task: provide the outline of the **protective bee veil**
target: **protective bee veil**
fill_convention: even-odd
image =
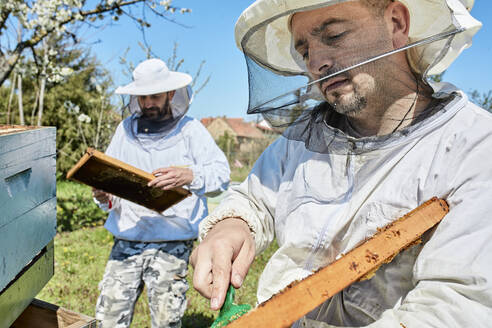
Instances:
[[[322,153],[343,153],[364,152],[375,146],[406,134],[423,122],[439,116],[446,104],[453,100],[454,95],[438,91],[435,85],[428,82],[430,76],[444,72],[463,50],[471,45],[471,39],[482,25],[469,14],[473,0],[398,0],[402,23],[390,19],[396,1],[386,0],[258,0],[242,13],[236,25],[236,43],[245,55],[248,69],[249,87],[249,99],[248,114],[261,114],[274,129],[281,130],[285,137],[304,142],[309,150]],[[361,131],[359,121],[373,122],[387,128],[374,132]],[[401,38],[397,33],[406,35],[405,42],[400,42]]]

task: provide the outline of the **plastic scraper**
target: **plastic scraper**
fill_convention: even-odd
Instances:
[[[230,285],[226,295],[225,301],[222,307],[216,320],[212,324],[211,328],[215,328],[224,327],[241,316],[245,314],[253,308],[248,304],[238,304],[240,305],[234,303],[235,291],[234,286]]]

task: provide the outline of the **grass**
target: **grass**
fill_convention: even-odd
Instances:
[[[97,286],[103,275],[107,258],[110,252],[113,241],[112,235],[102,227],[85,228],[71,232],[59,233],[55,238],[55,275],[36,298],[94,317],[96,301],[99,293]],[[215,318],[217,313],[210,310],[208,301],[199,294],[191,287],[187,293],[188,307],[183,319],[183,327],[191,327],[196,328],[209,327]],[[236,292],[236,303],[248,303],[252,305],[256,304],[256,292],[258,279],[267,261],[276,249],[276,245],[272,245],[269,249],[256,259],[241,289]],[[136,304],[132,327],[150,327],[150,317],[145,290]],[[189,269],[188,280],[191,285],[192,269],[190,265]]]
[[[242,168],[232,167],[231,168],[231,181],[235,181],[240,182],[244,181],[250,172],[252,167],[248,166],[243,166]]]

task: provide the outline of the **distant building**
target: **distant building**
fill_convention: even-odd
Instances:
[[[273,137],[277,137],[280,133],[279,131],[271,127],[269,123],[267,121],[263,119],[263,120],[256,124],[256,127],[261,130],[264,135],[273,136]]]
[[[245,151],[249,144],[257,140],[265,139],[265,136],[261,130],[252,122],[246,122],[241,118],[236,118],[218,117],[216,118],[203,118],[201,121],[216,141],[222,136],[226,134],[226,133],[233,138],[235,142],[239,145],[241,151]]]
[[[251,163],[255,161],[257,157],[279,134],[274,130],[265,122],[256,123],[252,122],[247,122],[240,118],[217,117],[217,118],[208,117],[200,120],[210,133],[214,139],[225,152],[229,159],[242,165],[240,161]],[[228,140],[220,139],[225,135],[229,136]]]

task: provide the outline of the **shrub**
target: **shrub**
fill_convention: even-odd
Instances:
[[[92,195],[91,188],[87,186],[74,182],[66,181],[57,181],[57,229],[59,232],[64,231],[73,231],[85,227],[91,227],[101,225],[108,215],[98,207],[93,200]]]

